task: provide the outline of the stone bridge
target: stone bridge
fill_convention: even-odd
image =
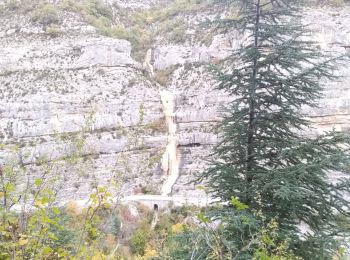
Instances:
[[[186,197],[177,195],[175,196],[153,195],[133,195],[131,196],[127,196],[121,199],[122,204],[123,203],[134,202],[138,202],[150,208],[158,209],[167,208],[173,206],[181,206],[185,205],[200,206],[200,207],[205,206],[209,204],[214,201],[214,200],[207,197]]]

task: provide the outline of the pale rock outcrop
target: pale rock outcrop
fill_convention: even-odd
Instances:
[[[224,108],[232,99],[227,94],[214,89],[217,84],[206,69],[206,62],[223,59],[229,55],[231,50],[239,47],[243,40],[237,33],[215,36],[209,46],[201,44],[167,45],[156,44],[148,55],[147,68],[157,71],[174,67],[170,82],[162,87],[131,56],[132,45],[127,41],[98,36],[96,30],[76,16],[68,14],[60,28],[64,34],[56,38],[46,35],[41,27],[30,23],[27,18],[19,15],[0,17],[0,83],[0,137],[2,143],[20,144],[18,155],[11,157],[5,149],[0,149],[0,159],[2,163],[11,161],[25,164],[29,171],[19,182],[24,185],[23,179],[31,179],[40,173],[40,162],[44,159],[58,164],[53,167],[59,178],[61,200],[84,199],[90,191],[91,185],[118,182],[118,191],[125,195],[143,192],[161,193],[163,183],[168,183],[166,169],[171,165],[163,166],[161,162],[172,139],[172,150],[176,145],[177,173],[176,182],[170,185],[172,194],[187,196],[204,196],[203,191],[197,190],[195,184],[189,182],[208,165],[203,160],[220,138],[213,128],[221,119]],[[350,125],[350,66],[344,64],[339,73],[344,76],[337,82],[324,82],[325,90],[319,108],[304,108],[305,115],[310,116],[316,128],[312,134],[333,128],[348,132]],[[350,7],[308,9],[304,11],[305,22],[310,23],[316,31],[313,37],[320,42],[320,48],[348,53],[350,44]],[[172,130],[166,125],[167,115],[161,96],[162,90],[166,90],[173,94]],[[114,0],[109,3],[129,8],[150,8],[157,2],[141,0],[129,1]]]

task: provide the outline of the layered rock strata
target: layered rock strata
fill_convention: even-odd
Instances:
[[[80,199],[85,198],[94,184],[114,184],[116,189],[126,195],[145,193],[189,196],[200,196],[204,194],[188,182],[207,166],[203,160],[218,140],[218,134],[212,129],[221,118],[221,109],[232,99],[225,94],[214,89],[216,83],[206,70],[206,63],[225,58],[231,51],[239,46],[241,38],[237,33],[214,36],[212,43],[207,46],[197,42],[164,45],[159,41],[149,50],[147,60],[142,64],[131,57],[132,46],[128,41],[99,36],[95,28],[70,13],[65,16],[60,28],[62,34],[56,38],[49,35],[39,26],[30,22],[29,18],[23,15],[11,13],[0,16],[0,132],[1,144],[18,145],[15,155],[9,156],[9,149],[1,148],[0,155],[3,165],[10,162],[23,165],[28,169],[26,178],[22,177],[17,180],[24,185],[35,176],[40,176],[43,163],[49,163],[59,177],[60,189],[59,195],[61,200]],[[340,68],[339,73],[344,77],[334,82],[324,82],[325,90],[319,108],[304,108],[305,113],[314,123],[312,134],[335,128],[347,132],[350,126],[350,68],[349,64]],[[304,11],[305,22],[311,24],[315,31],[314,38],[320,42],[320,48],[346,54],[350,49],[350,7],[338,8],[323,7],[316,9],[308,9]],[[152,8],[155,2],[149,1],[113,1],[121,8]],[[156,82],[157,73],[170,69],[171,73],[167,82],[162,86]],[[189,19],[195,20],[201,14],[193,14]]]

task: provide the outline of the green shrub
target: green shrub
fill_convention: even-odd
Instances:
[[[141,187],[141,192],[144,194],[155,194],[159,193],[159,192],[156,187],[149,184],[147,184]]]
[[[129,242],[130,243],[130,247],[132,252],[137,255],[144,255],[146,246],[149,240],[151,232],[150,228],[148,224],[144,224],[136,230],[131,238]]]
[[[109,6],[105,4],[101,1],[97,0],[89,0],[87,4],[87,8],[89,12],[89,14],[94,16],[97,17],[104,17],[110,20],[113,20],[113,14],[112,10]]]
[[[176,234],[172,234],[167,236],[162,253],[167,256],[167,259],[191,259],[191,257],[197,257],[193,259],[203,259],[199,256],[208,256],[209,252],[208,248],[203,240],[200,236],[200,234],[195,231],[184,230],[186,231]],[[197,244],[193,243],[194,238],[198,238],[197,240]],[[212,257],[207,259],[213,259]],[[200,254],[197,253],[200,252]]]
[[[146,125],[145,128],[148,129],[152,130],[152,132],[165,132],[167,131],[167,127],[165,119],[165,117],[163,117],[158,119]],[[159,156],[155,156],[158,158],[157,161],[159,161],[159,157],[158,159]]]
[[[70,11],[81,14],[85,20],[89,23],[94,26],[101,26],[102,23],[104,27],[105,26],[111,26],[113,23],[113,12],[111,8],[100,0],[77,1],[69,0],[63,0],[60,6],[61,10]]]
[[[178,67],[176,66],[169,66],[168,68],[161,70],[155,71],[154,76],[154,78],[160,85],[165,86],[168,84],[170,80],[172,75],[176,69]]]
[[[58,11],[54,5],[50,4],[46,3],[48,4],[39,5],[32,15],[32,19],[31,17],[32,22],[37,22],[41,24],[46,26],[55,24],[59,24],[61,21],[60,17],[59,16]]]
[[[120,216],[114,215],[112,220],[111,232],[113,235],[118,236],[120,232],[121,228],[121,221],[119,217]]]
[[[65,11],[69,11],[77,13],[82,13],[80,12],[84,9],[84,5],[79,1],[73,0],[62,0],[60,3],[60,9],[64,10]]]
[[[59,36],[61,33],[60,28],[56,26],[50,26],[46,29],[46,33],[50,36],[54,38]]]
[[[21,2],[18,0],[11,0],[7,2],[6,5],[7,9],[11,11],[13,11],[18,10],[21,6]]]
[[[183,23],[177,23],[173,29],[169,38],[170,38],[171,41],[177,43],[183,43],[185,40],[186,27],[185,26]]]
[[[70,252],[74,251],[75,243],[77,243],[78,238],[77,233],[77,231],[70,227],[69,222],[73,222],[71,217],[67,215],[64,211],[62,211],[59,216],[59,226],[52,226],[50,227],[50,231],[55,237],[55,238],[52,242],[52,248],[56,249],[63,248],[64,248]]]

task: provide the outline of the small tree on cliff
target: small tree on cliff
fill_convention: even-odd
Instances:
[[[277,221],[281,239],[290,239],[290,249],[308,259],[323,259],[330,255],[335,246],[333,238],[338,235],[335,224],[336,215],[349,215],[349,204],[344,195],[349,195],[349,180],[344,178],[331,183],[327,176],[330,171],[346,173],[349,161],[348,150],[349,139],[340,133],[331,132],[315,137],[309,138],[310,124],[301,111],[303,106],[316,106],[322,90],[320,79],[335,80],[334,69],[338,60],[327,57],[321,52],[316,44],[305,37],[308,31],[300,22],[299,12],[296,1],[284,0],[240,0],[232,1],[224,0],[218,2],[230,5],[234,3],[241,8],[235,19],[227,19],[219,23],[227,28],[235,28],[242,31],[244,38],[244,46],[234,52],[222,68],[217,70],[220,88],[235,97],[220,127],[223,133],[223,139],[215,149],[214,155],[215,161],[210,169],[202,176],[209,181],[209,187],[213,195],[224,201],[230,201],[233,197],[249,206],[250,212],[259,212],[262,222]],[[298,227],[303,221],[311,232],[303,238]]]

